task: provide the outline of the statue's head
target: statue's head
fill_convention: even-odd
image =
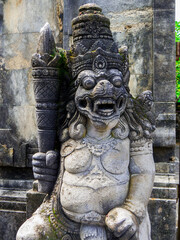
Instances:
[[[80,113],[82,115],[90,119],[95,126],[99,127],[110,124],[114,127],[116,126],[121,115],[125,109],[128,95],[126,86],[128,85],[124,81],[124,76],[127,71],[127,50],[125,47],[123,51],[119,52],[117,47],[112,37],[112,34],[110,30],[110,20],[104,16],[101,11],[101,8],[94,4],[87,4],[80,7],[79,12],[79,16],[72,20],[73,41],[73,45],[69,53],[69,61],[73,79],[77,88],[75,95],[75,102],[77,109]]]

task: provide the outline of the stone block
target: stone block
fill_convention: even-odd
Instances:
[[[121,29],[121,25],[123,28],[127,25],[132,24],[136,28],[144,26],[147,19],[149,20],[147,21],[152,23],[152,17],[148,19],[149,9],[152,9],[152,4],[152,0],[139,1],[137,0],[133,1],[117,0],[108,1],[104,2],[104,0],[94,0],[93,2],[99,5],[102,8],[104,15],[111,19],[111,26],[112,32],[122,32]],[[83,4],[92,2],[91,0],[79,0],[74,2],[73,0],[68,0],[64,2],[64,20],[63,33],[64,37],[63,42],[63,47],[66,49],[70,48],[69,47],[69,35],[71,35],[71,19],[77,16],[79,6]],[[141,23],[139,26],[137,23],[141,18]],[[122,42],[121,41],[118,37],[118,42]]]
[[[170,173],[171,174],[176,172],[175,168],[177,167],[176,164],[176,162],[168,163],[160,162],[155,164],[156,172],[157,173],[162,174],[166,174]]]
[[[179,182],[175,175],[155,175],[154,183],[154,187],[160,187],[173,188],[177,188],[177,186],[179,183]]]
[[[8,189],[9,188],[3,189],[3,187],[0,187],[0,200],[9,201],[13,201],[24,202],[25,204],[26,200],[26,191],[21,189],[20,191],[16,189],[17,190],[12,190],[12,188]]]
[[[4,145],[0,144],[0,166],[13,166],[13,152],[14,152],[13,148],[8,148],[7,145]]]
[[[154,79],[156,84],[165,83],[167,84],[167,81],[169,84],[169,81],[174,80],[175,83],[175,55],[164,54],[164,53],[159,54],[155,52],[154,55]]]
[[[131,75],[130,80],[129,86],[130,88],[131,94],[135,97],[139,94],[146,90],[151,90],[152,92],[152,75],[146,74],[148,75]]]
[[[2,129],[1,127],[0,132],[0,143],[8,146],[8,148],[11,148],[11,131],[12,133],[11,129],[4,129],[6,128]]]
[[[175,54],[175,35],[176,34],[167,32],[163,34],[164,33],[158,32],[154,32],[153,39],[154,49],[154,53],[167,55],[170,56],[172,55],[173,57]]]
[[[17,136],[18,136],[23,139],[27,142],[36,142],[37,134],[36,118],[35,113],[35,107],[26,105],[28,106],[15,106],[11,108],[9,108],[9,117],[11,122],[10,124],[14,127],[12,128],[17,130]]]
[[[173,0],[154,0],[154,6],[153,4],[154,8],[154,9],[161,10],[167,9],[168,10],[172,9],[173,11],[175,8],[175,1]]]
[[[156,102],[154,103],[155,107],[155,111],[156,115],[160,114],[171,113],[175,113],[176,108],[175,107],[175,102],[164,102],[166,103],[162,102]]]
[[[0,210],[0,223],[4,223],[0,225],[1,240],[15,240],[16,238],[16,234],[19,228],[23,223],[26,219],[26,213],[23,211],[4,210],[3,210]]]
[[[169,162],[172,157],[175,156],[175,151],[174,146],[172,147],[164,146],[166,147],[161,146],[161,143],[159,139],[158,141],[154,143],[154,147],[153,152],[155,162]],[[155,145],[158,144],[157,146]]]
[[[6,69],[18,69],[29,68],[31,65],[31,60],[32,54],[36,52],[38,39],[39,37],[39,33],[23,33],[17,34],[19,33],[15,34],[5,34],[2,36],[3,48],[3,55],[5,59],[5,65]]]
[[[4,79],[3,82],[3,90],[2,88],[3,94],[3,100],[4,104],[7,104],[13,106],[31,105],[35,105],[35,101],[34,98],[32,81],[30,79],[30,75],[28,79],[28,77],[30,70],[28,69],[21,69],[17,70],[12,70],[9,72],[8,79],[6,79],[6,83]]]
[[[32,168],[25,168],[21,169],[23,168],[6,167],[0,167],[0,179],[9,179],[7,178],[11,177],[11,179],[19,179],[23,180],[24,179],[28,180],[29,179],[33,179],[33,177]]]
[[[177,190],[176,188],[162,187],[154,187],[151,195],[151,198],[169,199],[176,199],[177,197]]]
[[[174,24],[175,18],[175,12],[176,11],[172,10],[167,9],[169,10],[158,11],[160,10],[155,10],[154,13],[154,32],[168,33],[174,34],[174,28],[175,28]]]
[[[174,84],[176,84],[175,80],[168,80],[170,81],[162,82],[158,82],[154,81],[153,86],[153,93],[154,101],[161,102],[175,102],[176,97],[175,96],[175,89],[176,85]]]
[[[40,193],[36,191],[30,190],[27,193],[27,206],[26,210],[27,218],[30,218],[32,215],[37,209],[41,204],[43,201],[46,195],[45,193]]]
[[[24,202],[10,201],[0,200],[0,209],[12,210],[21,211],[26,211],[26,203]]]
[[[11,179],[0,179],[0,187],[6,188],[17,189],[15,188],[22,189],[30,189],[32,188],[33,180],[27,180]]]
[[[156,146],[167,147],[171,147],[175,146],[176,142],[176,132],[175,128],[170,128],[163,126],[165,127],[160,127],[156,128],[155,133],[156,137],[154,139],[154,145]]]
[[[34,1],[25,0],[21,1],[7,0],[4,5],[4,33],[21,33],[28,32],[32,33],[35,32],[39,32],[42,26],[47,22],[52,26],[53,30],[56,29],[55,18],[55,1],[44,0]]]
[[[150,217],[152,233],[152,239],[155,240],[168,240],[166,239],[176,240],[176,200],[170,199],[150,199],[148,207]]]
[[[3,18],[3,2],[0,2],[0,20],[4,19]]]

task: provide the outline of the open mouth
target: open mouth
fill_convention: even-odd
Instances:
[[[87,110],[95,113],[101,116],[107,117],[111,116],[119,110],[123,105],[123,99],[120,97],[116,100],[113,99],[108,97],[106,98],[91,99],[88,97],[84,98],[86,99],[80,99],[78,100],[79,106],[81,110]]]

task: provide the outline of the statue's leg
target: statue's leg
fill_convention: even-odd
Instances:
[[[31,218],[28,219],[19,229],[16,236],[16,240],[44,240],[48,239],[55,240],[57,239],[56,235],[55,235],[47,217],[44,217],[40,212],[36,211]]]
[[[107,237],[105,227],[96,225],[85,224],[81,224],[80,231],[80,236],[81,240],[107,240]]]

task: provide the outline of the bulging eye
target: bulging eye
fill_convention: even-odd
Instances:
[[[95,85],[95,80],[92,78],[88,78],[90,77],[83,79],[82,82],[83,87],[88,90],[93,88]]]
[[[119,77],[115,77],[112,79],[112,83],[115,87],[119,87],[117,88],[121,87],[122,82],[122,78],[118,76]]]

